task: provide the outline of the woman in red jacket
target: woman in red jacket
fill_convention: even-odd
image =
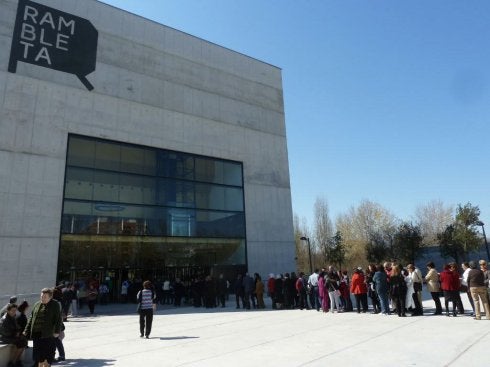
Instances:
[[[445,300],[446,316],[449,316],[449,309],[448,307],[450,300],[453,304],[453,316],[456,317],[457,315],[456,309],[458,301],[460,284],[459,275],[457,271],[457,266],[455,263],[451,263],[444,266],[444,270],[440,274],[441,288],[443,292]]]
[[[356,301],[357,313],[361,313],[361,303],[362,305],[362,313],[366,313],[368,309],[367,294],[367,287],[364,274],[361,267],[358,267],[354,272],[351,282],[351,293],[353,293]]]

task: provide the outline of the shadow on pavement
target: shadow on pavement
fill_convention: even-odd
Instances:
[[[188,336],[176,336],[174,337],[161,337],[158,339],[163,340],[174,340],[191,339],[195,339],[200,337]]]
[[[64,367],[62,366],[79,367],[93,367],[114,366],[116,361],[117,360],[111,359],[71,359],[65,361],[54,364],[53,365],[53,366],[57,366]]]

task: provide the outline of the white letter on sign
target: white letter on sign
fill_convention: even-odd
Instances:
[[[56,29],[53,18],[50,12],[46,12],[45,14],[40,21],[39,24],[41,27],[44,23],[48,23],[52,28],[54,30]]]
[[[32,41],[36,40],[35,27],[30,24],[26,23],[22,23],[21,38],[25,40]]]
[[[22,41],[19,42],[23,45],[24,45],[24,52],[23,56],[25,60],[26,59],[28,55],[29,49],[29,47],[33,47],[34,46],[33,44]]]
[[[36,63],[37,62],[42,58],[46,60],[49,65],[51,65],[51,61],[49,55],[49,54],[46,47],[43,47],[39,52],[35,59]]]
[[[62,26],[67,27],[67,28],[70,27],[70,34],[73,35],[74,35],[75,31],[75,22],[73,19],[67,22],[66,22],[64,18],[60,16],[59,19],[58,27],[58,31],[60,31],[62,30]]]
[[[59,49],[63,50],[68,51],[68,48],[64,47],[61,46],[64,45],[68,45],[69,36],[59,33],[57,34],[56,43],[56,48]]]
[[[38,15],[38,10],[30,6],[26,6],[25,8],[24,15],[24,19],[22,20],[26,21],[28,17],[31,18],[32,22],[32,23],[37,24],[36,18]]]

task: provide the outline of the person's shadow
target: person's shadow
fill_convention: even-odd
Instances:
[[[114,366],[116,361],[117,360],[111,359],[70,359],[62,362],[58,362],[57,361],[56,366],[64,367],[66,366],[75,367],[95,367]]]
[[[191,339],[195,339],[200,337],[192,336],[176,336],[174,337],[161,337],[158,339],[163,340],[174,340]],[[151,337],[150,338],[151,340]]]

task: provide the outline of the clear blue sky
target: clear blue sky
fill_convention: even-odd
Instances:
[[[437,199],[448,205],[470,202],[481,208],[481,219],[490,225],[490,199],[487,143],[490,131],[490,0],[412,0],[408,1],[374,0],[104,0],[104,2],[277,66],[282,68],[293,207],[294,212],[312,224],[314,202],[317,197],[327,198],[333,218],[366,199],[378,202],[403,220],[411,220],[418,205]]]

